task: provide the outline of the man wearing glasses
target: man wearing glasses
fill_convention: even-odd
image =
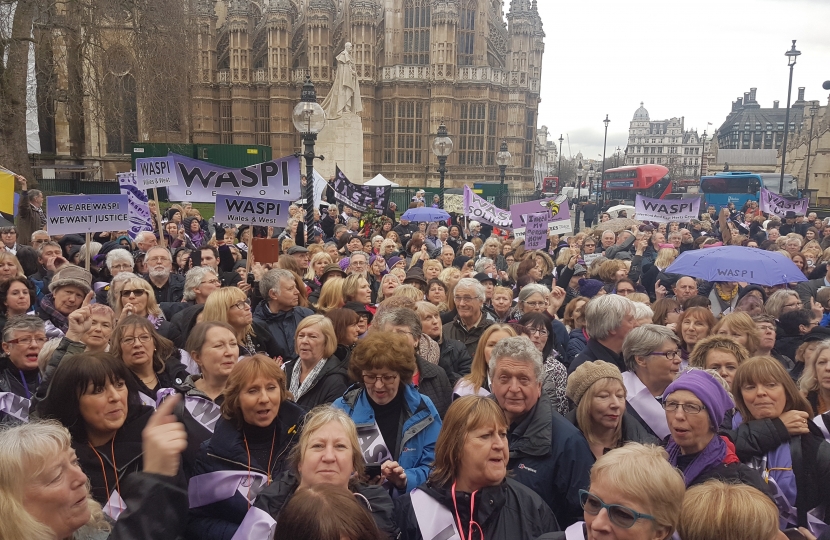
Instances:
[[[443,326],[443,337],[460,341],[464,344],[472,358],[475,354],[478,343],[485,329],[494,323],[494,318],[482,309],[486,299],[485,287],[474,278],[464,278],[459,281],[454,290],[454,299],[456,306],[457,314],[455,318]]]
[[[0,359],[0,410],[0,424],[28,422],[29,399],[34,395],[41,380],[38,364],[38,354],[47,340],[44,323],[38,316],[22,315],[9,320],[3,329],[2,347],[5,357]]]

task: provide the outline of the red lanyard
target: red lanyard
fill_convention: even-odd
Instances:
[[[114,473],[115,477],[116,491],[118,494],[118,508],[119,514],[123,511],[121,504],[120,487],[119,478],[117,470],[116,459],[114,451],[114,440],[115,436],[113,436],[111,443],[111,453]],[[105,485],[106,494],[108,499],[112,496],[111,495],[108,484],[104,462],[101,456],[90,441],[88,444],[99,459],[102,469],[103,478]]]
[[[273,455],[276,433],[277,428],[275,426],[273,438],[266,471],[267,475],[267,484],[265,485],[270,485],[271,481],[271,463]],[[250,485],[251,461],[251,456],[247,441],[247,438],[243,429],[243,439],[245,446],[248,459],[248,474],[249,472],[248,480]],[[250,497],[248,497],[248,508],[250,511]]]
[[[465,536],[463,526],[459,516],[456,495],[456,483],[454,482],[451,489],[451,493],[455,510],[455,515],[458,526],[459,534],[462,540],[473,540],[473,526],[477,527],[481,535],[482,540],[484,539],[484,534],[482,529],[478,523],[474,519],[474,509],[476,490],[471,495],[470,519],[468,527],[468,535]]]

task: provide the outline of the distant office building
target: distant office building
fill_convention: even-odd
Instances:
[[[756,99],[756,88],[751,88],[749,92],[744,93],[743,98],[738,98],[732,104],[732,109],[724,122],[717,131],[718,145],[720,149],[740,150],[755,149],[779,149],[783,141],[786,118],[786,108],[779,107],[779,101],[773,101],[773,108],[762,108]],[[800,132],[803,126],[804,111],[808,103],[804,98],[805,88],[801,87],[798,91],[798,98],[791,106],[789,124],[789,133]]]

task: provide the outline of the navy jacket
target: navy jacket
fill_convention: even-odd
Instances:
[[[297,326],[302,319],[313,314],[312,310],[298,306],[288,311],[283,311],[276,313],[272,313],[268,307],[268,302],[264,300],[257,305],[253,315],[254,320],[260,322],[265,325],[273,336],[279,348],[286,352],[285,361],[296,358],[295,345],[295,340],[294,338]]]

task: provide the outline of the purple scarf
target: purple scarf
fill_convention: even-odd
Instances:
[[[691,483],[701,474],[707,470],[722,463],[727,454],[727,446],[721,437],[715,434],[712,439],[683,472],[687,489]],[[666,449],[669,456],[669,461],[673,467],[677,467],[678,461],[681,455],[681,450],[673,438],[670,439]]]
[[[54,305],[54,295],[51,293],[41,298],[40,303],[41,319],[50,321],[57,328],[65,334],[68,330],[68,317],[57,310]]]

